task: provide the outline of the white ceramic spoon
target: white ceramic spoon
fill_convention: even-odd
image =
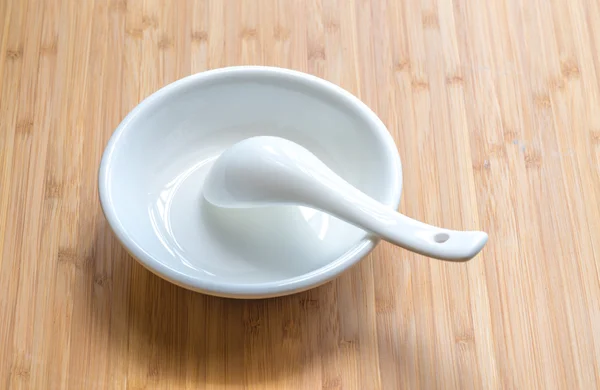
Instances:
[[[262,136],[243,140],[225,151],[216,161],[210,171],[204,185],[204,196],[211,203],[219,207],[230,208],[260,207],[278,204],[291,204],[307,206],[328,213],[401,247],[429,257],[457,262],[469,260],[479,253],[487,241],[487,234],[479,231],[458,231],[439,228],[409,218],[378,202],[360,191],[341,178],[310,152],[296,143],[278,137]]]

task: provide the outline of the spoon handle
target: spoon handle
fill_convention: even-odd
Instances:
[[[488,236],[485,232],[477,231],[461,231],[439,228],[410,218],[383,205],[347,183],[338,182],[339,186],[328,189],[337,192],[337,196],[332,196],[327,203],[325,209],[347,222],[374,233],[384,240],[417,253],[437,259],[458,262],[468,261],[480,252],[488,240]]]
[[[381,225],[380,221],[371,224],[372,231],[378,234],[382,239],[412,251],[426,256],[443,260],[458,262],[468,261],[480,252],[488,239],[487,233],[477,231],[462,231],[443,229],[414,220],[397,212],[387,215],[386,223]],[[370,223],[366,220],[370,217],[365,215],[364,226]]]

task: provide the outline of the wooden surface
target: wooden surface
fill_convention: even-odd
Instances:
[[[311,0],[207,1],[197,0],[0,0],[0,389],[214,388],[289,389],[591,389],[600,387],[600,2],[593,0]],[[103,148],[118,123],[139,101],[162,86],[188,74],[223,66],[243,64],[275,65],[309,72],[335,82],[358,96],[378,114],[396,139],[404,167],[404,188],[401,210],[412,217],[451,228],[482,228],[491,235],[483,254],[467,264],[447,264],[383,244],[351,271],[323,287],[286,298],[246,302],[208,297],[173,286],[145,270],[127,255],[108,228],[97,199],[97,168]]]

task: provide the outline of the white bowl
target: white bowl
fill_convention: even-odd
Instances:
[[[229,210],[212,207],[202,196],[203,181],[213,161],[229,146],[251,136],[274,135],[292,140],[310,150],[350,183],[391,208],[397,209],[401,193],[401,163],[395,144],[386,127],[371,110],[354,96],[333,84],[313,76],[290,70],[266,67],[230,67],[192,75],[164,87],[140,103],[119,125],[106,147],[99,170],[99,194],[104,213],[115,234],[132,256],[154,273],[182,287],[212,295],[240,298],[260,298],[284,295],[305,290],[327,282],[353,265],[372,250],[379,240],[354,226],[312,209],[286,206],[267,209]]]

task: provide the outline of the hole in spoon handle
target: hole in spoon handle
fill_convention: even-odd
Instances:
[[[441,244],[444,243],[449,240],[450,237],[449,234],[445,233],[437,233],[434,237],[434,241],[437,243]]]

